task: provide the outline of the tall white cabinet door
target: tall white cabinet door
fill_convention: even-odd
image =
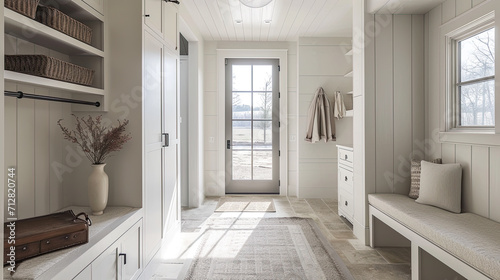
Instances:
[[[105,251],[96,259],[92,263],[92,279],[110,279],[108,280],[118,279],[117,264],[117,253],[118,249],[114,244]]]
[[[161,37],[163,37],[163,15],[164,17],[163,10],[163,0],[144,0],[144,6],[145,14],[144,16],[145,24]]]
[[[164,35],[164,39],[172,50],[178,50],[178,40],[179,36],[178,31],[178,9],[176,4],[170,3],[164,3],[164,27],[163,31]]]
[[[123,235],[121,239],[121,249],[119,252],[119,260],[121,268],[121,280],[133,280],[138,278],[142,270],[141,259],[141,231],[141,227],[142,223],[140,221],[136,224]]]
[[[144,179],[145,183],[144,190],[143,206],[144,210],[144,248],[145,266],[150,261],[161,241],[162,225],[162,198],[162,143],[161,139],[162,127],[162,94],[163,90],[162,79],[163,45],[159,42],[151,35],[145,32],[144,45],[144,116],[145,156]]]
[[[178,202],[178,159],[179,155],[178,150],[179,146],[178,139],[178,119],[177,115],[178,101],[178,69],[179,57],[171,51],[165,50],[164,63],[165,78],[164,83],[165,87],[164,94],[164,108],[163,112],[164,128],[164,132],[169,134],[170,144],[164,148],[164,162],[165,166],[164,173],[164,201],[163,205],[164,209],[164,232],[168,231],[177,221],[179,203]]]

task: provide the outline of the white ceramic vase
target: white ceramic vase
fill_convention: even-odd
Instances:
[[[104,172],[104,168],[106,164],[96,164],[92,166],[92,171],[88,179],[88,188],[89,202],[91,210],[93,215],[102,215],[103,211],[106,207],[108,199],[108,190],[109,186],[108,175]]]

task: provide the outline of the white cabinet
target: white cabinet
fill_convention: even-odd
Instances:
[[[349,222],[353,223],[354,210],[353,189],[354,184],[353,183],[354,178],[353,171],[353,148],[345,146],[337,145],[338,149],[338,211],[339,215],[347,219]]]
[[[144,0],[144,6],[145,4],[144,10],[145,12],[144,17],[144,21],[147,26],[159,36],[163,37],[163,15],[164,17],[163,10],[163,0]]]
[[[142,270],[141,255],[141,239],[142,221],[139,221],[133,226],[121,237],[92,262],[91,269],[92,280],[105,279],[115,279],[122,280],[137,279]],[[89,278],[80,278],[84,280]]]
[[[176,4],[172,3],[167,3],[165,2],[163,7],[164,13],[163,21],[164,31],[164,39],[167,44],[170,48],[174,50],[178,50],[179,33],[178,32],[178,9]]]
[[[164,190],[163,204],[164,208],[163,231],[165,233],[169,231],[171,227],[175,225],[179,218],[179,211],[180,207],[179,203],[178,166],[179,159],[178,126],[178,119],[177,112],[178,104],[179,60],[179,56],[170,50],[165,50],[164,61],[164,70],[165,74],[164,85],[163,112],[163,131],[168,139],[168,143],[163,147],[164,169],[164,180],[163,184]]]
[[[88,265],[85,269],[80,272],[73,280],[87,280],[92,279],[92,272],[91,265]]]
[[[144,116],[145,163],[145,171],[144,206],[145,214],[144,218],[145,238],[144,243],[145,263],[149,263],[156,250],[159,246],[162,236],[162,199],[162,174],[163,166],[162,161],[163,153],[162,132],[162,106],[164,86],[162,81],[163,71],[163,44],[157,40],[147,32],[145,32],[144,43],[144,80],[145,84],[144,91],[144,111],[147,112]]]

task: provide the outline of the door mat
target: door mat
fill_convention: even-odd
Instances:
[[[275,206],[272,198],[258,197],[223,197],[220,198],[215,210],[215,212],[276,212]]]

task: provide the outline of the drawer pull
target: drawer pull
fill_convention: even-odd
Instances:
[[[348,156],[349,155],[345,154],[345,160],[348,160]]]
[[[69,237],[67,234],[65,237],[66,240],[70,238]]]
[[[26,245],[25,247],[24,245],[22,248],[22,251],[26,251],[27,249]]]
[[[50,244],[50,240],[48,240],[47,239],[46,244]]]
[[[348,181],[348,177],[346,175],[345,177],[345,181],[347,182]]]
[[[348,202],[346,200],[345,202],[345,206],[348,206]]]
[[[126,265],[126,254],[125,253],[121,253],[120,252],[119,257],[122,256],[124,257],[124,265]]]
[[[145,17],[150,17],[150,15],[148,14],[146,14]]]

